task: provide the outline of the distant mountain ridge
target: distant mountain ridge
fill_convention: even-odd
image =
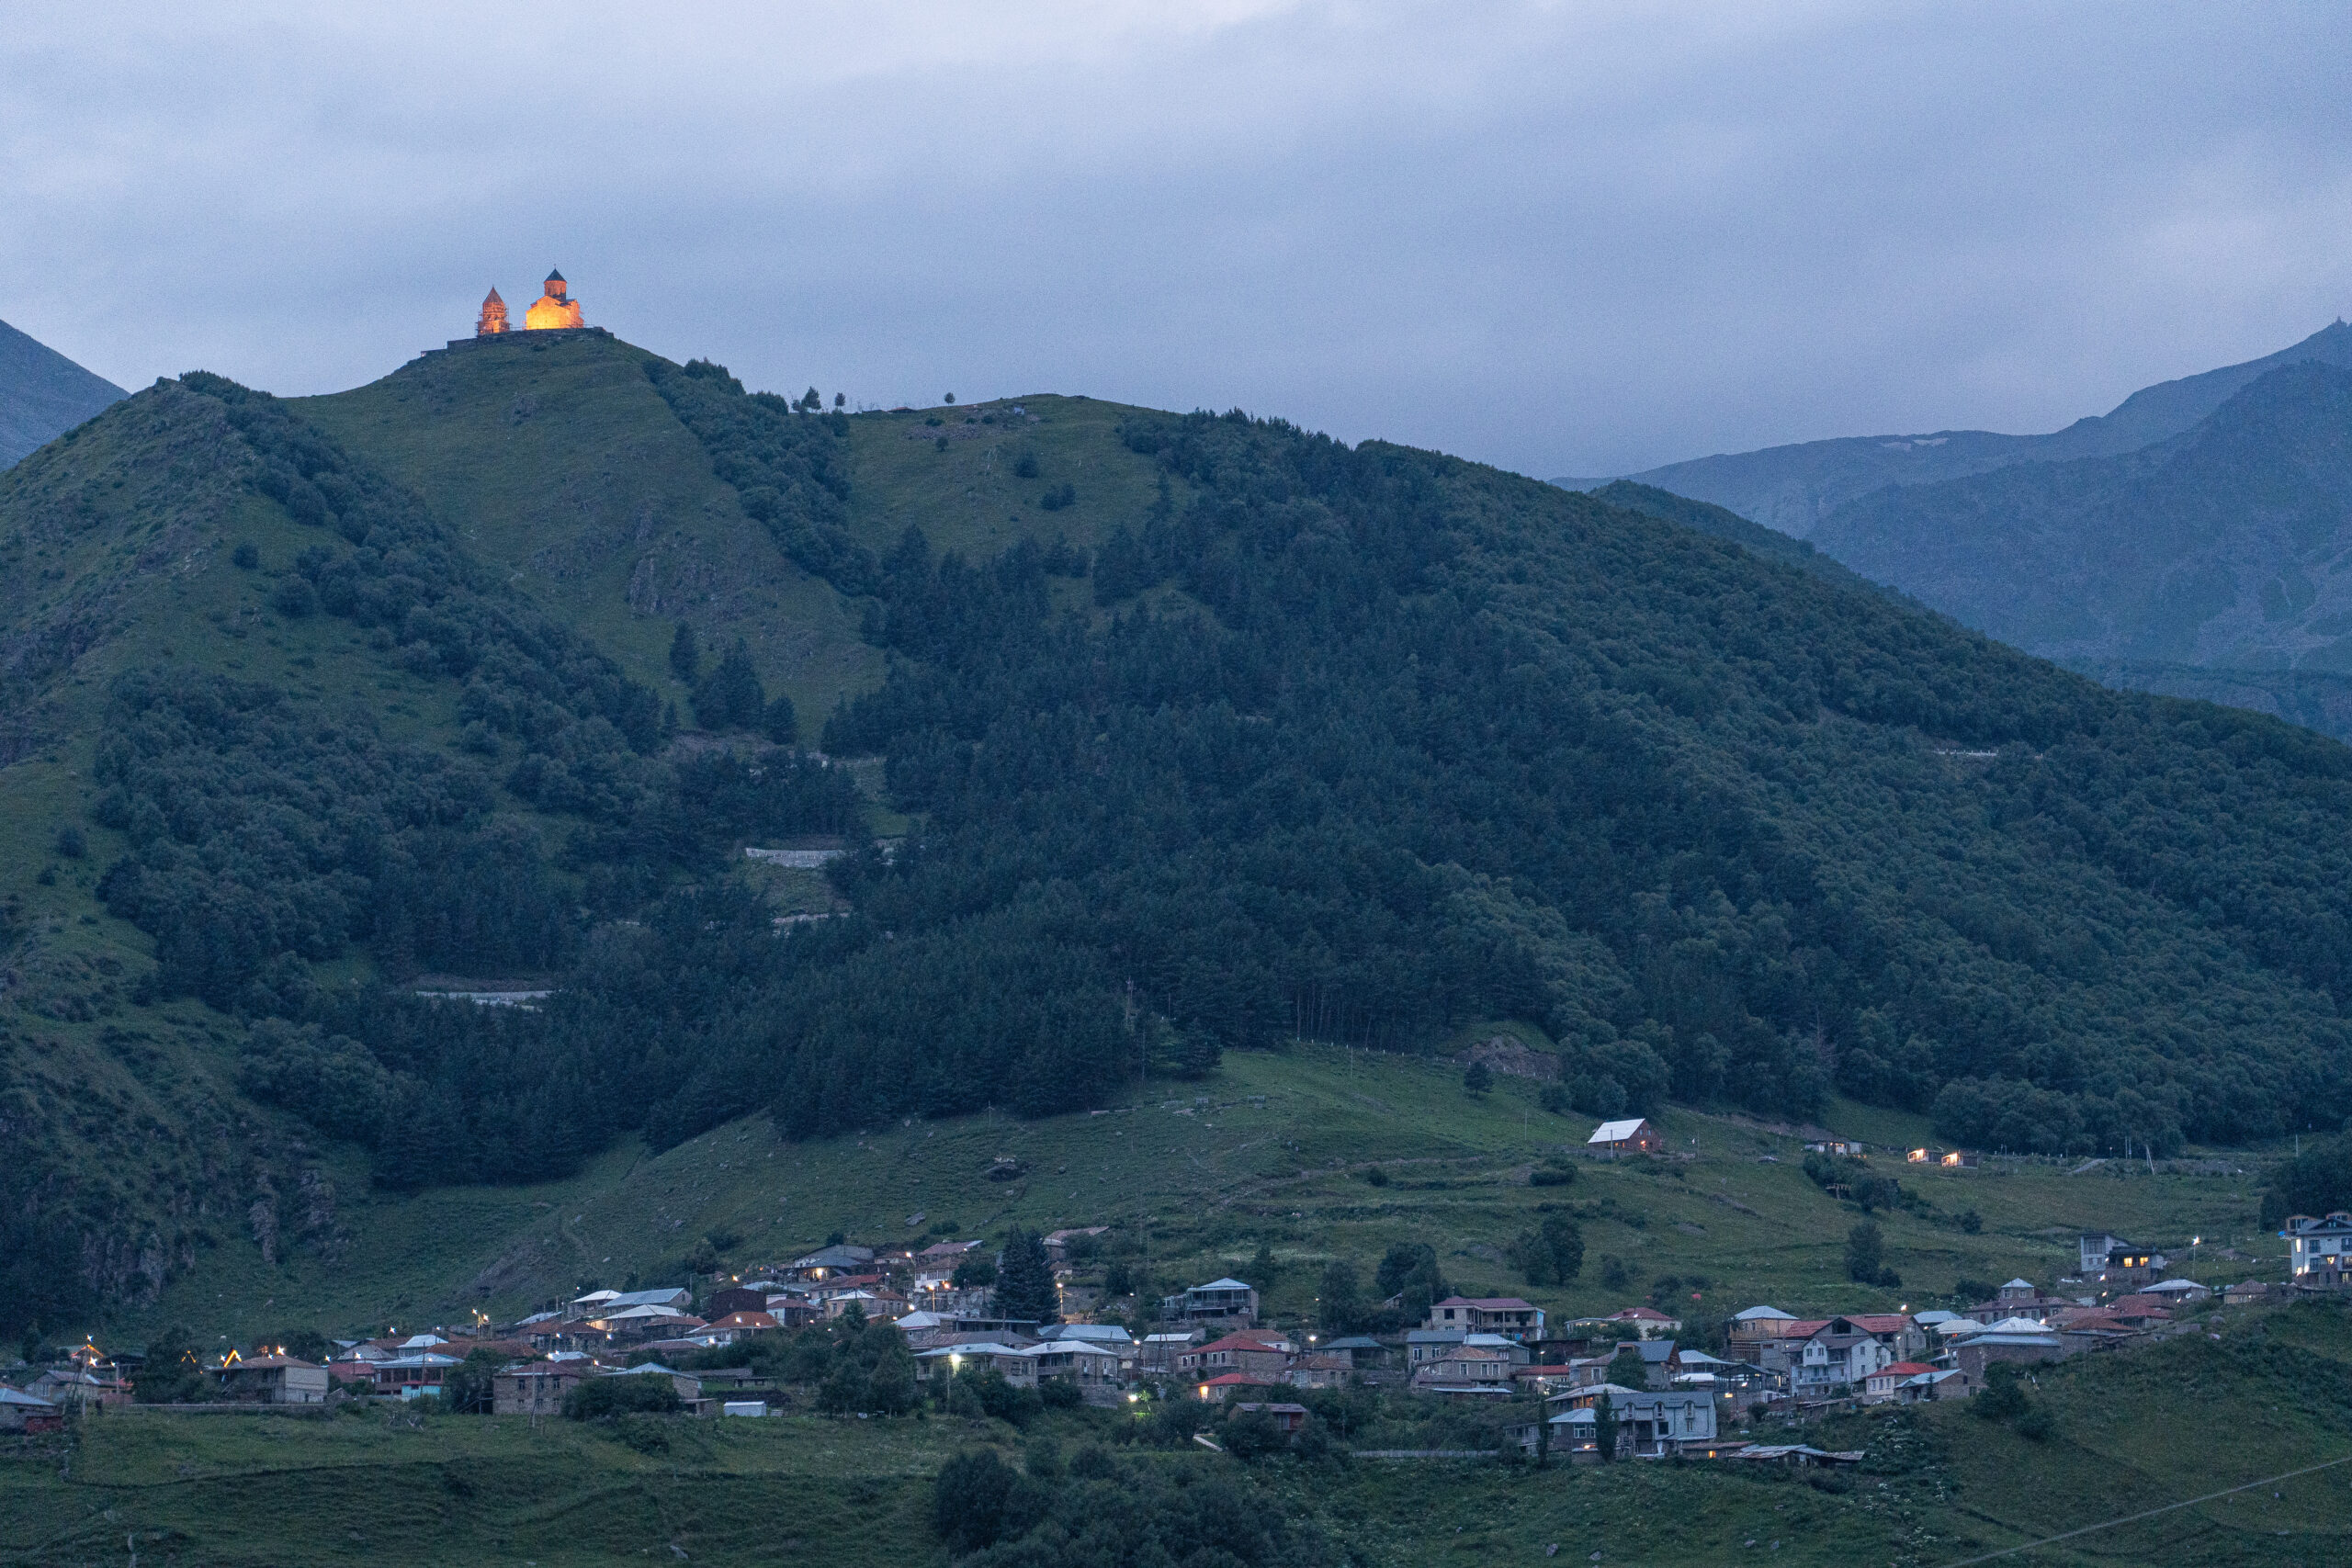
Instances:
[[[1812,542],[1866,576],[1896,584],[1936,610],[2029,651],[2064,660],[2152,662],[2227,669],[2352,671],[2352,370],[2310,362],[2272,368],[2186,433],[2128,454],[2017,466],[1941,483],[1885,488],[1840,507],[1819,524]]]
[[[9,467],[58,435],[77,425],[126,396],[126,392],[6,322],[0,321],[0,469]]]
[[[2309,361],[2352,368],[2352,327],[2341,320],[2274,355],[2143,388],[2104,416],[2086,417],[2058,432],[2032,436],[1969,430],[1840,438],[1688,460],[1627,476],[1637,482],[1720,506],[1797,537],[1807,537],[1838,507],[1887,486],[1922,484],[1966,477],[2028,462],[2053,462],[2123,455],[2180,434],[2216,411],[2232,396],[2274,368]],[[1577,491],[1597,489],[1608,479],[1564,478],[1553,481]]]

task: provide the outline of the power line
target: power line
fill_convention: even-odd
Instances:
[[[1945,1568],[1963,1568],[2030,1551],[2126,1523],[2134,1522],[2247,1490],[2271,1484],[2352,1462],[2352,1454],[2332,1461],[2245,1483],[2206,1495],[2086,1527],[2041,1540],[1945,1564]]]

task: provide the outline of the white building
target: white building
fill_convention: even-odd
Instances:
[[[2301,1281],[2339,1283],[2347,1272],[2352,1272],[2352,1214],[2338,1211],[2317,1219],[2305,1215],[2290,1215],[2281,1235],[2290,1245],[2290,1278]]]

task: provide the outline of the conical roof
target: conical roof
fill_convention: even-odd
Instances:
[[[567,282],[559,270],[552,270],[545,281],[549,282]]]
[[[492,287],[483,303],[488,304],[493,303],[503,304],[503,299],[495,287]]]

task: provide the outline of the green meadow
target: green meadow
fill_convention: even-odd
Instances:
[[[369,1191],[356,1164],[337,1181],[356,1244],[335,1264],[300,1251],[268,1266],[250,1239],[224,1236],[201,1271],[123,1330],[133,1337],[172,1320],[239,1340],[299,1320],[340,1333],[514,1317],[596,1282],[684,1282],[685,1255],[712,1236],[735,1271],[788,1259],[838,1231],[862,1240],[1001,1236],[1006,1228],[1109,1224],[1137,1244],[1151,1277],[1168,1290],[1247,1266],[1262,1245],[1280,1266],[1268,1294],[1274,1312],[1307,1314],[1324,1262],[1348,1257],[1366,1271],[1396,1241],[1432,1244],[1451,1282],[1479,1293],[1523,1293],[1557,1316],[1614,1311],[1671,1274],[1679,1304],[1715,1316],[1761,1300],[1819,1313],[1944,1303],[1958,1280],[2051,1279],[2071,1269],[2079,1231],[2105,1229],[2183,1254],[2201,1235],[2194,1272],[2217,1282],[2281,1271],[2282,1243],[2256,1230],[2259,1182],[2252,1164],[2226,1157],[2158,1167],[2018,1159],[1957,1171],[1891,1161],[1917,1205],[1875,1213],[1902,1288],[1852,1285],[1840,1278],[1847,1232],[1864,1216],[1804,1177],[1800,1131],[1676,1110],[1659,1118],[1668,1154],[1611,1162],[1583,1157],[1591,1118],[1544,1112],[1532,1083],[1506,1077],[1476,1096],[1448,1062],[1303,1043],[1284,1053],[1229,1053],[1218,1073],[1198,1085],[1137,1084],[1103,1111],[1029,1122],[1001,1115],[901,1122],[836,1139],[786,1143],[760,1118],[729,1124],[659,1154],[631,1143],[599,1156],[578,1179],[535,1187],[441,1189],[404,1197]],[[1503,1258],[1510,1240],[1554,1207],[1576,1217],[1587,1243],[1582,1276],[1565,1288],[1528,1288]],[[1530,1187],[1530,1171],[1560,1157],[1578,1172],[1568,1187]],[[1852,1107],[1851,1119],[1880,1133],[1906,1130]],[[1628,1283],[1603,1283],[1610,1258],[1623,1262]],[[990,1179],[1001,1159],[1021,1166],[1014,1180]]]

